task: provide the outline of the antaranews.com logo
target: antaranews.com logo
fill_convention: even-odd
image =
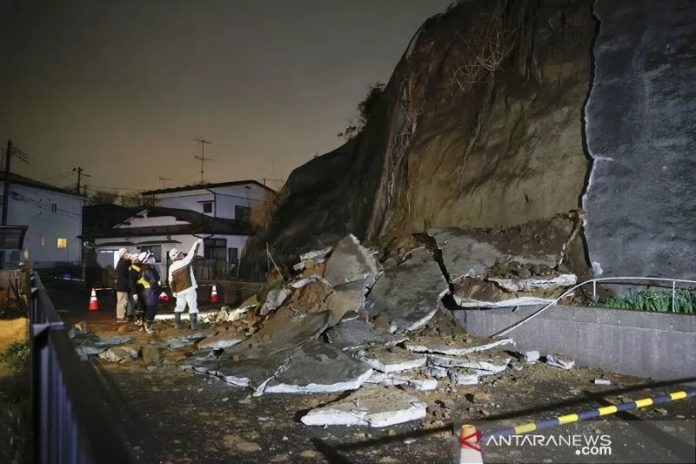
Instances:
[[[484,446],[511,447],[566,447],[575,449],[574,453],[579,456],[612,456],[612,441],[610,436],[605,434],[601,435],[567,434],[559,434],[557,435],[519,435],[497,436],[490,437],[485,441]]]

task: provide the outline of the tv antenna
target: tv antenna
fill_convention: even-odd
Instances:
[[[204,182],[204,170],[205,162],[212,160],[205,157],[205,146],[213,143],[207,140],[202,137],[193,140],[201,145],[201,154],[193,157],[201,161],[201,184],[205,183]]]

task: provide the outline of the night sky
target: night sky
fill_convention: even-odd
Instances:
[[[319,0],[267,1],[205,0],[34,1],[30,0],[0,0],[0,139],[3,149],[8,138],[30,154],[30,164],[14,161],[13,171],[64,187],[75,183],[71,168],[81,166],[91,177],[84,181],[93,189],[146,189],[162,187],[159,177],[169,177],[168,186],[200,182],[200,163],[193,158],[200,150],[194,139],[201,136],[212,141],[205,153],[213,159],[206,167],[206,181],[215,182],[253,178],[283,179],[297,166],[340,145],[343,140],[335,137],[357,113],[356,104],[365,96],[369,85],[378,81],[386,82],[413,34],[426,18],[445,9],[452,0],[353,0],[346,2]]]

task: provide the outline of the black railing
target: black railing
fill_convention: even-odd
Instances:
[[[113,415],[108,409],[102,387],[91,364],[80,361],[68,335],[66,326],[58,315],[38,275],[33,273],[31,277],[31,304],[30,308],[32,355],[33,459],[36,464],[61,463],[131,463],[132,460],[114,426]]]

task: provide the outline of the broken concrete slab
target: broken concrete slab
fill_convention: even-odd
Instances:
[[[290,291],[283,288],[277,289],[271,289],[267,296],[264,304],[259,311],[259,314],[262,316],[266,315],[270,312],[275,310],[280,307],[290,294]]]
[[[538,351],[528,351],[520,354],[520,359],[524,362],[528,364],[533,364],[540,360],[540,352]]]
[[[295,289],[300,289],[311,283],[316,282],[320,282],[330,287],[332,286],[328,281],[317,275],[312,275],[310,276],[292,283],[290,286]]]
[[[354,235],[350,234],[338,242],[326,263],[326,267],[324,273],[324,277],[332,286],[336,286],[350,282],[356,281],[365,280],[368,287],[374,283],[378,271],[376,261],[373,253],[361,245],[359,241]]]
[[[200,332],[189,335],[177,337],[171,337],[159,342],[152,342],[151,344],[159,346],[165,346],[169,348],[174,349],[186,346],[195,344],[197,342],[206,338],[215,336],[215,332],[209,331],[211,332]]]
[[[364,349],[372,345],[376,345],[388,348],[396,345],[408,339],[406,335],[381,333],[369,322],[367,322],[363,316],[357,313],[353,314],[347,313],[343,318],[341,322],[330,329],[326,333],[328,341],[332,344],[343,350],[353,350]]]
[[[390,350],[386,349],[373,349],[357,353],[358,358],[376,370],[386,373],[390,373],[416,369],[425,365],[428,357],[420,355],[415,355],[407,350],[396,348]]]
[[[473,369],[461,368],[453,368],[448,370],[448,376],[451,382],[456,385],[474,385],[479,383],[479,379],[481,375],[481,371]]]
[[[449,289],[448,284],[444,277],[438,264],[426,249],[417,249],[403,262],[393,267],[384,270],[373,286],[366,300],[365,306],[371,318],[376,318],[384,325],[388,327],[391,333],[404,333],[416,330],[427,324],[441,307],[441,298]]]
[[[121,346],[112,347],[99,354],[99,358],[112,362],[120,362],[124,361],[137,359],[139,355],[139,351],[133,347]]]
[[[313,340],[304,344],[293,352],[286,363],[268,382],[263,391],[267,393],[323,393],[338,392],[357,389],[372,375],[373,369],[367,364],[359,360],[352,358],[336,347],[318,340]]]
[[[206,311],[199,311],[198,316],[199,322],[215,321],[219,313],[219,310],[208,310]],[[173,321],[175,317],[174,313],[165,313],[163,314],[157,314],[155,317],[155,321]],[[190,318],[188,311],[181,314],[181,320],[189,320]]]
[[[334,287],[333,291],[325,298],[326,307],[333,313],[329,325],[334,325],[343,319],[346,314],[360,311],[364,308],[366,288],[366,281],[360,280]]]
[[[496,351],[492,352],[487,351],[470,353],[460,357],[445,356],[436,354],[432,354],[428,355],[428,363],[431,365],[448,368],[455,367],[460,367],[488,371],[496,373],[504,371],[508,366],[512,358],[503,352]]]
[[[509,292],[522,292],[539,289],[544,290],[549,290],[561,288],[566,288],[577,284],[577,276],[574,274],[562,274],[558,275],[545,277],[537,277],[521,279],[487,278],[505,290]]]
[[[378,385],[389,386],[407,385],[422,391],[428,391],[436,389],[438,385],[438,383],[436,379],[418,377],[402,374],[387,373],[375,371],[365,383]],[[447,376],[446,370],[443,377]]]
[[[94,342],[96,346],[115,346],[129,343],[133,342],[133,337],[127,336],[113,336],[109,337],[105,337],[101,338]]]
[[[278,309],[273,317],[269,318],[260,330],[256,332],[244,341],[226,350],[231,356],[236,355],[241,358],[262,358],[284,351],[290,350],[312,339],[316,338],[327,328],[330,315],[329,311],[313,313],[294,313],[284,306]]]
[[[546,364],[550,366],[566,370],[572,369],[576,362],[572,359],[564,356],[558,355],[548,354],[545,359]]]
[[[286,353],[276,353],[263,358],[251,358],[245,359],[225,358],[219,361],[216,371],[217,375],[230,384],[241,387],[249,388],[263,391],[264,386],[287,361],[288,358]]]
[[[88,356],[98,355],[106,350],[108,346],[98,346],[91,342],[85,342],[75,347],[76,351],[78,355],[81,360],[87,360]]]
[[[515,343],[511,338],[497,339],[488,339],[473,337],[444,337],[422,336],[406,341],[405,346],[408,350],[421,353],[436,353],[448,355],[458,356],[481,351],[489,350],[496,347]]]
[[[535,265],[540,270],[554,268],[561,261],[570,240],[576,238],[575,230],[578,221],[569,215],[557,215],[552,217],[531,221],[527,223],[504,228],[454,228],[432,229],[427,232],[435,238],[437,245],[442,251],[443,263],[449,274],[452,283],[464,276],[487,276],[492,268],[499,268],[502,263],[514,263],[533,269]],[[525,273],[517,277],[529,277]]]
[[[222,330],[221,332],[213,336],[205,338],[198,342],[198,347],[201,349],[215,350],[229,348],[243,341],[245,337],[239,334],[229,334]]]
[[[371,387],[358,390],[344,399],[323,407],[312,410],[302,417],[301,421],[306,425],[352,425],[376,427],[384,427],[425,418],[427,405],[417,398],[401,390],[394,388]]]

